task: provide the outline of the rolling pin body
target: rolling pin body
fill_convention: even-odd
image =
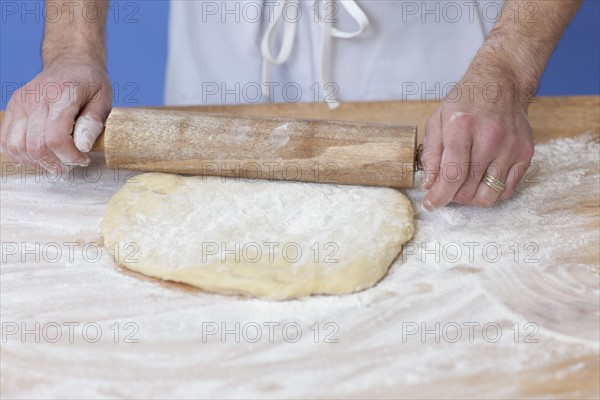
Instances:
[[[199,175],[225,176],[251,180],[256,179],[283,180],[343,184],[353,184],[407,188],[413,186],[417,132],[416,126],[261,117],[177,111],[163,111],[144,109],[122,109],[114,108],[107,121],[103,141],[104,152],[108,167],[112,169],[126,169]]]

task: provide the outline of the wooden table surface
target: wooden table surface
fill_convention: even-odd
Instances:
[[[556,147],[539,147],[545,167],[539,178],[558,180],[562,169],[568,176],[564,191],[556,190],[544,198],[541,183],[526,185],[513,202],[489,211],[454,207],[433,215],[417,212],[417,235],[412,246],[422,241],[466,240],[479,220],[498,215],[498,225],[492,228],[502,238],[524,231],[543,244],[538,265],[462,265],[447,267],[442,263],[419,264],[411,254],[395,262],[389,275],[376,287],[357,294],[338,297],[318,296],[298,301],[276,302],[208,294],[176,284],[157,281],[117,268],[107,251],[102,250],[98,227],[107,203],[130,173],[107,170],[98,154],[91,166],[57,182],[45,174],[24,173],[2,158],[1,206],[2,266],[0,273],[0,312],[2,324],[0,391],[3,398],[128,398],[132,397],[275,398],[289,397],[426,398],[599,398],[600,358],[598,339],[600,332],[600,237],[598,158],[587,155],[581,165],[563,158]],[[187,107],[182,109],[249,114],[418,124],[421,136],[424,123],[437,104],[431,102],[383,102],[375,103],[345,103],[333,112],[321,104],[250,105],[207,107]],[[597,149],[600,130],[600,97],[538,98],[529,113],[537,144],[551,146],[550,139],[575,137],[564,145],[584,152],[579,135],[585,132],[590,148]],[[407,328],[437,321],[494,322],[512,335],[511,327],[533,321],[537,329],[535,345],[522,339],[497,343],[441,340],[402,340]],[[265,322],[296,323],[303,328],[303,339],[293,344],[276,335],[275,340],[250,341],[242,331],[242,341],[205,333],[225,322],[227,328]],[[506,220],[515,206],[526,207],[538,225]],[[423,195],[417,188],[405,192],[416,203]],[[573,247],[567,254],[558,248],[563,242]],[[324,340],[333,331],[337,344]],[[540,202],[529,207],[527,198]]]
[[[365,102],[343,103],[336,110],[330,110],[322,104],[315,103],[261,104],[226,106],[170,107],[174,109],[214,112],[228,112],[247,115],[262,115],[341,120],[372,122],[384,122],[417,125],[422,139],[425,123],[439,103],[432,101],[423,102],[417,101],[389,101],[387,102]],[[534,131],[534,135],[537,142],[545,141],[554,138],[577,135],[586,131],[598,132],[600,128],[600,96],[581,96],[579,97],[547,97],[537,98],[532,101],[529,112],[529,119]]]
[[[233,113],[244,115],[260,115],[372,122],[384,122],[417,125],[422,139],[426,120],[436,108],[438,103],[433,101],[422,102],[418,101],[388,101],[384,102],[349,102],[343,103],[336,110],[331,110],[323,104],[315,103],[257,104],[249,104],[218,106],[160,107],[153,108],[213,112]],[[600,96],[577,96],[575,97],[549,97],[535,98],[530,106],[529,117],[536,141],[540,142],[554,138],[577,135],[586,131],[598,132],[600,128]],[[4,115],[0,110],[0,121]]]

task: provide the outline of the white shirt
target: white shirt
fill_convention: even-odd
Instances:
[[[295,102],[330,101],[408,100],[441,99],[463,74],[499,15],[501,4],[500,0],[454,1],[361,0],[356,2],[368,19],[368,27],[359,35],[351,39],[329,38],[331,45],[323,55],[323,30],[324,20],[339,30],[356,31],[358,24],[341,2],[350,0],[226,0],[220,1],[198,0],[172,0],[170,8],[169,43],[165,98],[166,105],[233,104],[267,102]],[[275,41],[270,51],[276,58],[283,38],[283,28],[286,22],[296,24],[289,58],[281,65],[271,64],[266,83],[268,95],[260,94],[264,87],[262,42],[269,26],[281,14],[275,29]],[[331,64],[324,69],[329,81],[322,82],[323,62]],[[279,14],[273,12],[284,5]]]

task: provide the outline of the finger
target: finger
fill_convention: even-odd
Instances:
[[[470,205],[481,207],[491,207],[498,199],[500,195],[506,188],[501,192],[494,189],[483,181],[479,185],[476,193]],[[510,167],[510,161],[502,162],[494,161],[487,167],[484,177],[488,174],[495,178],[506,185],[506,181]]]
[[[424,189],[429,190],[437,178],[440,166],[443,150],[441,126],[441,113],[437,110],[428,120],[425,126],[425,135],[423,145],[423,152],[421,157],[425,178],[421,186]]]
[[[11,155],[11,151],[8,147],[9,129],[13,129],[11,127],[12,117],[8,107],[3,116],[2,120],[0,124],[0,151],[8,156],[9,159],[13,162],[17,162],[15,157],[12,153]]]
[[[468,173],[467,178],[457,192],[452,200],[460,204],[471,204],[483,177],[486,167],[490,164],[492,157],[487,150],[480,145],[474,144],[471,151],[470,160],[465,168],[468,168]]]
[[[79,110],[78,104],[70,101],[70,96],[66,91],[59,100],[50,106],[44,134],[44,142],[49,149],[60,159],[62,163],[69,166],[80,165],[84,166],[89,164],[89,158],[78,150],[75,145],[72,134],[74,122]]]
[[[7,138],[8,134],[7,127],[9,126],[11,119],[11,113],[7,106],[7,108],[4,113],[0,122],[0,150],[3,152],[7,152]]]
[[[504,192],[499,196],[498,200],[506,200],[512,196],[525,175],[530,165],[530,162],[520,162],[514,164],[510,169],[506,181],[506,188]]]
[[[104,127],[104,121],[106,121],[111,110],[111,101],[110,88],[106,88],[100,87],[87,101],[87,103],[81,111],[75,127],[74,137],[75,139],[75,144],[80,151],[87,153],[92,149],[93,145],[102,132]]]
[[[30,160],[27,154],[25,142],[27,125],[27,120],[24,118],[20,118],[16,120],[11,120],[7,134],[7,141],[6,146],[7,152],[13,161],[20,164],[30,162]]]
[[[502,147],[501,145],[505,137],[502,130],[495,125],[491,126],[477,126],[477,135],[474,135],[469,167],[469,173],[468,177],[455,196],[453,200],[461,204],[471,204],[476,194],[482,179],[488,167],[496,157],[499,151]]]
[[[23,110],[18,107],[8,107],[5,117],[2,123],[2,129],[3,147],[13,162],[21,164],[30,161],[27,155],[25,143],[27,121],[27,117]]]
[[[468,165],[471,151],[473,134],[474,120],[471,116],[464,114],[455,117],[451,117],[443,128],[443,152],[440,167],[439,175],[430,190],[423,199],[423,206],[430,211],[436,208],[444,206],[450,202],[467,178],[468,174]]]
[[[104,125],[103,123],[96,119],[90,114],[86,114],[79,117],[75,125],[74,136],[74,143],[78,150],[84,153],[88,152],[92,149],[93,145],[102,132]]]
[[[507,187],[505,192],[498,198],[501,200],[505,200],[512,196],[518,185],[523,179],[529,168],[534,154],[534,146],[532,141],[528,141],[519,147],[519,157],[516,159],[520,161],[513,164],[508,174],[506,183]]]
[[[32,158],[34,162],[50,172],[56,174],[61,174],[67,171],[60,159],[46,146],[44,139],[44,134],[48,117],[48,107],[47,103],[39,103],[34,106],[27,122],[26,135],[26,146],[28,155]]]

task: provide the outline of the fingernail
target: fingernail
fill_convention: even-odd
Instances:
[[[27,157],[16,157],[14,162],[19,165],[24,165],[29,161]]]
[[[426,210],[430,212],[434,210],[434,208],[430,200],[428,199],[423,199],[422,203],[421,203],[423,207]]]
[[[66,172],[66,168],[64,165],[56,163],[47,163],[40,161],[40,165],[53,176],[59,176],[65,173]]]
[[[422,188],[426,189],[430,189],[433,185],[435,181],[435,174],[431,173],[424,173],[424,180],[422,183]]]
[[[60,175],[59,172],[58,168],[48,166],[50,167],[45,167],[45,170],[51,175],[49,176],[55,177]]]
[[[84,155],[85,157],[78,165],[82,167],[86,167],[89,166],[90,162],[91,162],[90,158],[86,155]]]

